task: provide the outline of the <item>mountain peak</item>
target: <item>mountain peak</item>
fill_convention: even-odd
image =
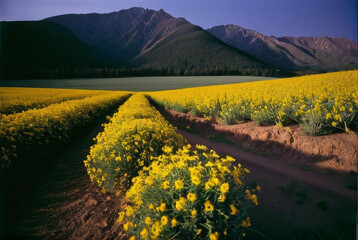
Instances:
[[[95,14],[97,15],[87,14],[81,15],[75,14],[68,16],[57,16],[43,20],[45,21],[52,22],[62,25],[70,30],[79,38],[90,45],[100,49],[120,62],[124,62],[149,50],[158,44],[160,41],[176,31],[182,26],[189,23],[184,18],[175,18],[161,9],[158,11],[136,7],[131,8],[107,14]],[[137,49],[134,51],[131,49]]]

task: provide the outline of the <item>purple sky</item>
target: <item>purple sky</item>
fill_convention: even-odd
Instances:
[[[206,29],[217,25],[228,24],[234,24],[260,32],[266,35],[283,36],[328,36],[335,37],[342,36],[357,41],[357,0],[100,0],[0,0],[0,21],[29,20],[39,20],[51,16],[69,13],[89,13],[93,12],[104,13],[116,11],[129,8],[134,6],[148,8],[156,10],[163,9],[174,17],[183,17],[192,23],[200,26]]]

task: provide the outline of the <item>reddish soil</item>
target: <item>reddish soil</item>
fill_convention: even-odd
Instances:
[[[304,164],[310,166],[337,170],[345,172],[358,171],[358,137],[355,133],[350,134],[340,133],[323,136],[309,136],[302,133],[300,127],[296,125],[280,128],[276,126],[256,126],[252,121],[234,125],[223,125],[215,121],[192,116],[188,113],[182,113],[167,109],[164,109],[170,119],[174,122],[184,125],[188,128],[196,131],[200,133],[220,135],[224,136],[231,140],[240,144],[245,148],[249,148],[255,151],[268,152],[276,156],[275,158],[283,160],[293,164]]]
[[[124,198],[122,193],[118,196],[112,192],[102,193],[96,184],[91,183],[83,163],[97,133],[104,130],[100,123],[91,131],[72,145],[56,162],[50,171],[43,176],[32,193],[8,209],[11,215],[7,216],[8,225],[6,231],[5,236],[14,239],[47,239],[56,240],[69,239],[73,240],[96,239],[122,239],[124,235],[120,232],[120,225],[117,221],[118,213],[124,206]],[[0,240],[2,235],[0,231]]]

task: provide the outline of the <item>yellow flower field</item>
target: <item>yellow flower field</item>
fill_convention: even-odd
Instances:
[[[63,145],[81,129],[82,129],[105,112],[112,107],[120,104],[131,93],[127,92],[112,92],[108,91],[103,94],[78,100],[65,101],[58,104],[54,104],[44,108],[27,110],[19,113],[5,115],[1,115],[0,126],[0,140],[1,144],[0,155],[0,169],[25,162],[29,158],[33,158],[40,159],[47,155],[50,151],[58,148]]]
[[[275,124],[282,125],[286,125],[294,123],[300,123],[304,131],[310,134],[323,134],[332,132],[335,129],[340,129],[348,131],[349,127],[356,128],[358,119],[358,71],[347,71],[345,72],[339,72],[282,79],[245,83],[203,87],[164,91],[149,93],[147,94],[157,103],[178,111],[189,112],[194,115],[201,115],[205,117],[216,117],[221,119],[223,123],[230,124],[240,123],[245,120],[252,120],[261,125],[270,125]]]
[[[105,94],[109,91],[86,90],[68,89],[57,89],[35,88],[30,88],[0,87],[0,114],[10,114],[18,112],[24,111],[35,108],[42,108],[52,104],[62,103],[60,102],[64,101],[80,99],[87,97],[91,97],[96,95]]]

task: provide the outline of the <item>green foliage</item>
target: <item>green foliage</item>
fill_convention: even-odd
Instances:
[[[248,106],[245,105],[247,104],[241,103],[236,103],[238,104],[229,105],[223,104],[221,107],[220,115],[219,115],[222,120],[224,124],[235,124],[243,122],[245,120],[250,119],[250,111],[248,111]]]

